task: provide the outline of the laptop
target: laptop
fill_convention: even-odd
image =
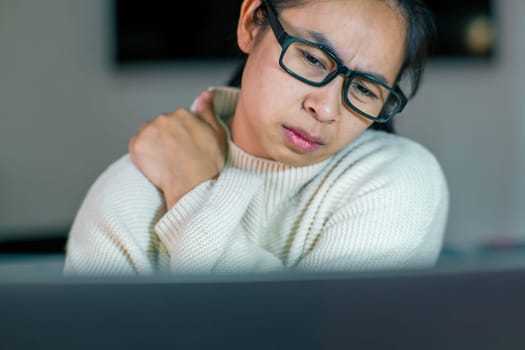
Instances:
[[[34,275],[15,278],[0,277],[0,349],[245,349],[426,349],[488,349],[492,350],[525,349],[525,267],[508,268],[458,269],[450,268],[414,271],[336,274],[289,274],[206,278],[192,277],[101,278],[93,277],[49,277]]]

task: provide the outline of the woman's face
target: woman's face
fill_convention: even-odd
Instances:
[[[264,30],[253,22],[253,13],[260,4],[260,0],[245,0],[242,6],[238,29],[238,42],[241,49],[249,55],[243,75],[241,94],[232,123],[233,141],[243,150],[255,156],[297,166],[310,165],[329,158],[346,146],[371,125],[371,121],[363,117],[345,105],[342,91],[345,77],[341,75],[323,87],[310,86],[291,76],[279,66],[281,48],[271,29]],[[384,76],[390,86],[394,84],[403,60],[405,43],[406,24],[397,7],[391,1],[369,0],[323,0],[307,2],[303,5],[282,10],[279,18],[285,30],[291,35],[314,42],[321,37],[328,41],[342,62],[351,69]]]

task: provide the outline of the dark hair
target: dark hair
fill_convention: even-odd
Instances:
[[[396,83],[407,83],[409,91],[403,91],[409,99],[413,98],[416,94],[419,88],[428,54],[430,42],[435,36],[435,26],[432,14],[422,0],[384,0],[386,1],[394,1],[399,8],[408,26],[404,61],[397,79]],[[279,11],[283,9],[300,5],[309,1],[307,0],[267,0],[271,5]],[[242,74],[246,60],[246,55],[244,55],[243,60],[238,68],[232,76],[228,84],[232,86],[236,86],[240,87]],[[386,123],[372,123],[371,128],[388,132],[394,133],[393,117]],[[262,4],[257,10],[255,14],[255,21],[266,26],[267,22],[266,8]]]

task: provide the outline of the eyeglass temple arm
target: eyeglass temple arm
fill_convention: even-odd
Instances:
[[[277,19],[278,15],[276,11],[268,1],[263,1],[263,2],[267,8],[268,14],[268,18],[271,27],[274,32],[277,39],[280,44],[283,45],[288,35],[285,31],[281,24]]]

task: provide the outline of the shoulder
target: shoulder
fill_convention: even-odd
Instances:
[[[432,152],[421,144],[404,136],[373,130],[366,130],[356,141],[340,152],[335,160],[339,165],[348,169],[347,173],[355,176],[359,174],[370,181],[381,181],[391,185],[404,186],[410,186],[415,189],[420,186],[429,190],[433,188],[439,192],[447,192],[446,178],[441,164]]]
[[[400,254],[407,257],[407,261],[425,265],[435,263],[445,234],[449,202],[449,192],[446,178],[440,163],[431,151],[419,143],[402,136],[378,131],[369,130],[339,155],[339,164],[336,168],[341,168],[335,188],[342,192],[332,219],[333,223],[347,222],[361,218],[366,219],[367,235],[376,235],[378,240],[386,242]]]
[[[98,202],[102,207],[105,203],[113,206],[121,201],[127,205],[132,205],[132,203],[145,202],[149,199],[157,205],[161,194],[158,190],[133,163],[129,154],[125,154],[109,165],[97,178],[90,188],[87,197],[89,200]]]
[[[358,154],[362,155],[366,154],[377,159],[384,159],[386,162],[393,159],[413,162],[420,161],[430,161],[437,164],[436,158],[428,148],[417,142],[401,135],[388,133],[383,131],[373,130],[367,130],[352,143],[341,151],[343,157],[354,156]]]
[[[408,224],[406,230],[414,232],[435,228],[443,233],[444,227],[448,213],[449,199],[449,191],[446,176],[437,158],[429,149],[417,142],[402,136],[373,130],[368,130],[359,138],[339,155],[339,174],[336,187],[344,193],[338,206],[360,212],[365,209],[380,213],[383,218],[390,217],[394,222],[402,218],[402,224]]]
[[[352,143],[332,158],[316,181],[311,185],[318,188],[331,212],[350,210],[360,212],[364,210],[385,213],[389,211],[394,219],[407,215],[414,219],[431,220],[439,215],[441,222],[447,216],[449,191],[445,174],[437,158],[424,146],[405,137],[380,131],[368,130]]]

